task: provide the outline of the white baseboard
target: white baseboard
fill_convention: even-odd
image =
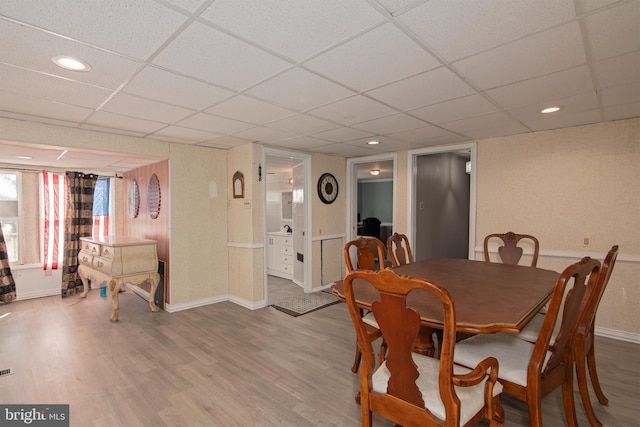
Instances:
[[[595,335],[610,338],[617,340],[625,341],[637,344],[640,344],[640,335],[638,334],[606,328],[599,327],[595,327],[594,331]]]
[[[15,301],[18,301],[30,299],[37,298],[53,296],[61,296],[61,288],[55,289],[47,289],[39,291],[27,292],[23,292],[17,293]]]

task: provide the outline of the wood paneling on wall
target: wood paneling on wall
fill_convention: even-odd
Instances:
[[[169,224],[170,191],[169,186],[169,160],[160,162],[123,173],[124,180],[123,201],[125,207],[124,222],[124,233],[129,236],[157,240],[158,259],[165,262],[164,287],[164,302],[169,304],[169,280],[170,274],[169,245],[170,241]],[[155,173],[158,178],[160,185],[160,208],[157,219],[152,219],[149,213],[147,200],[150,177]],[[134,179],[138,182],[140,200],[138,216],[134,218],[129,217],[127,198],[129,183]],[[146,283],[141,286],[149,293],[150,285]]]

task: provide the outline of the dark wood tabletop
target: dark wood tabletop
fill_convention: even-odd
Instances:
[[[518,333],[545,304],[550,298],[559,273],[555,271],[537,268],[463,259],[427,259],[392,269],[399,274],[422,278],[439,284],[446,288],[453,298],[456,311],[457,331],[471,333],[512,332]],[[408,298],[408,305],[413,306],[420,313],[423,325],[434,328],[442,328],[441,305],[434,300],[430,300],[424,293],[413,292]],[[357,302],[360,307],[368,310],[378,295],[373,286],[364,281],[354,281],[354,288]],[[339,298],[344,300],[343,282],[339,281],[334,284],[333,293]]]

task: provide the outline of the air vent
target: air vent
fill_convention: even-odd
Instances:
[[[6,368],[8,369],[4,369],[0,370],[0,377],[1,377],[13,374],[13,369],[11,368]]]

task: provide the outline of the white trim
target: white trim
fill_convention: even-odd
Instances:
[[[335,239],[341,239],[345,237],[345,235],[343,234],[335,234],[333,235],[320,235],[314,236],[312,237],[312,241],[321,241]]]
[[[588,256],[594,259],[603,259],[607,252],[583,252],[571,251],[549,250],[541,250],[539,253],[539,257],[561,258],[571,258],[580,259],[586,256]],[[617,258],[617,262],[633,262],[635,263],[640,262],[640,255],[628,255],[620,254]],[[475,253],[484,253],[483,247],[475,247]],[[525,249],[523,252],[524,255],[532,255],[533,252]],[[497,253],[497,249],[490,248],[489,252],[493,254]]]
[[[416,205],[415,182],[417,173],[416,166],[418,156],[441,153],[446,153],[466,150],[470,150],[470,158],[472,166],[470,176],[469,225],[469,239],[468,256],[471,260],[475,255],[476,215],[477,167],[477,144],[476,141],[449,145],[427,147],[408,151],[407,158],[407,207],[407,235],[410,241],[410,246],[415,247],[415,229],[416,231],[415,217]]]
[[[595,335],[609,338],[617,340],[631,342],[631,343],[640,344],[640,334],[638,334],[622,331],[599,327],[595,326],[594,331]]]
[[[172,313],[176,312],[208,305],[226,301],[230,300],[227,294],[222,296],[213,297],[177,304],[171,304],[165,303],[165,311]]]
[[[264,242],[252,243],[231,242],[227,242],[227,247],[234,247],[238,248],[255,249],[264,248]]]

